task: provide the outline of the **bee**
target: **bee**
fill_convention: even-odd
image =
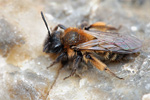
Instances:
[[[48,53],[59,54],[59,55],[56,59],[48,68],[59,62],[64,61],[69,62],[67,61],[73,60],[73,64],[71,73],[67,77],[63,78],[66,79],[74,75],[79,66],[80,62],[90,63],[94,66],[100,71],[104,71],[116,77],[116,78],[123,79],[115,74],[115,73],[111,71],[103,61],[112,61],[119,60],[129,55],[139,54],[142,44],[140,40],[132,36],[121,35],[117,32],[120,28],[121,27],[117,28],[104,24],[106,23],[98,22],[97,22],[91,25],[89,25],[85,23],[81,24],[81,26],[77,28],[78,27],[68,27],[68,28],[61,24],[59,24],[50,32],[46,21],[44,16],[42,12],[41,11],[41,15],[44,22],[48,31],[48,35],[44,43],[44,45],[43,52]],[[102,59],[98,59],[97,55],[102,57]],[[58,28],[62,29],[63,30],[58,30]]]

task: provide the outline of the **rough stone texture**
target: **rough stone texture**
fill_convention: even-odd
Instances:
[[[148,0],[89,0],[35,0],[0,0],[0,70],[1,68],[0,75],[0,100],[69,100],[142,100],[149,100],[150,86],[150,79],[149,81],[150,73],[150,21],[150,1]],[[107,23],[116,27],[122,25],[120,32],[120,34],[132,35],[138,38],[143,41],[143,45],[141,53],[134,61],[124,62],[108,63],[109,68],[119,76],[126,78],[123,80],[119,80],[112,76],[107,74],[108,73],[98,71],[96,68],[90,67],[86,68],[85,66],[77,71],[80,77],[74,76],[66,80],[62,79],[68,75],[69,75],[70,71],[67,66],[61,69],[61,64],[58,64],[49,69],[45,68],[51,64],[55,57],[53,58],[48,55],[43,53],[42,50],[43,42],[47,34],[47,31],[40,15],[40,11],[43,11],[46,17],[48,24],[52,28],[59,23],[63,24],[68,27],[71,26],[78,26],[81,22],[86,21],[90,23],[98,21],[102,21]]]

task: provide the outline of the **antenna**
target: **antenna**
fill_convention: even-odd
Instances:
[[[48,31],[49,36],[51,36],[50,33],[50,29],[49,31],[48,25],[46,21],[42,11],[41,10],[41,15],[46,27]]]

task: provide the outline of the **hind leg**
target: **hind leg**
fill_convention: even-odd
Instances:
[[[119,77],[108,68],[107,65],[106,65],[95,57],[90,53],[86,53],[83,57],[83,59],[86,63],[89,62],[93,65],[98,69],[101,71],[104,71],[119,79],[124,79]]]

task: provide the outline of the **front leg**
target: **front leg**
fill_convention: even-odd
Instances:
[[[55,64],[67,58],[67,54],[68,53],[64,52],[60,54],[52,64],[48,67],[47,68],[47,69],[51,67]]]
[[[66,30],[67,29],[64,25],[60,24],[59,23],[56,27],[55,25],[55,29],[54,27],[53,31],[57,31],[57,30],[59,26],[60,28]]]

